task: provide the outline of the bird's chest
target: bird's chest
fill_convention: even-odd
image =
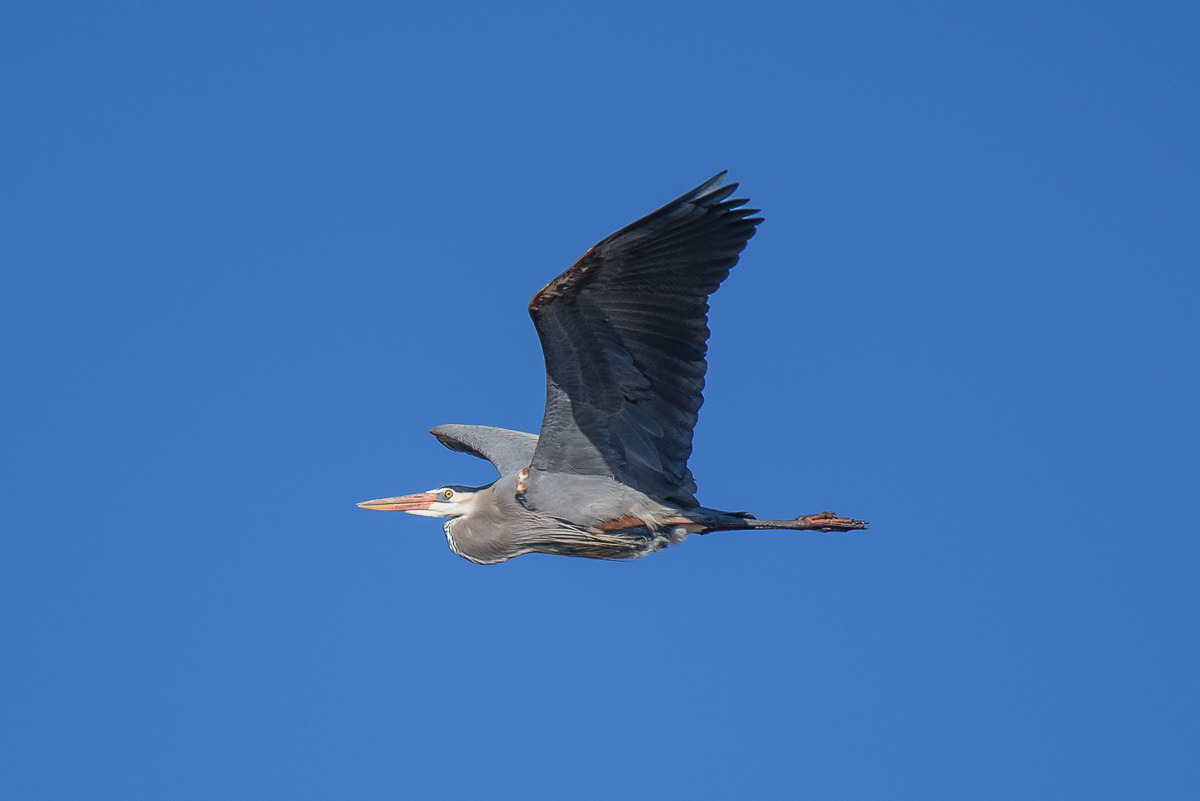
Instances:
[[[447,519],[442,526],[449,549],[457,555],[479,564],[493,564],[504,561],[514,555],[506,546],[501,530],[494,526],[482,525],[463,517]]]

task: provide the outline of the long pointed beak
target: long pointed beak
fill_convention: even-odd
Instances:
[[[406,512],[428,510],[431,504],[438,500],[438,496],[431,492],[424,492],[414,494],[366,501],[357,504],[360,508],[385,511],[402,511]]]

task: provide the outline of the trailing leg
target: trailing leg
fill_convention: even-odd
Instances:
[[[675,524],[690,524],[702,526],[700,533],[731,530],[812,530],[824,532],[861,530],[867,528],[868,522],[854,519],[840,517],[832,512],[822,512],[816,514],[800,516],[791,520],[761,520],[748,516],[721,514],[691,514],[668,522]]]

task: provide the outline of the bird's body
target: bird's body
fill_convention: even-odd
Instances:
[[[447,518],[444,527],[450,550],[476,563],[489,564],[532,552],[605,559],[632,559],[680,541],[689,534],[721,530],[774,528],[840,530],[863,528],[865,524],[826,513],[779,521],[760,521],[745,513],[729,513],[700,507],[695,498],[696,485],[687,464],[704,383],[708,298],[728,274],[760,220],[741,200],[726,200],[737,184],[720,187],[723,174],[598,243],[570,268],[536,294],[528,307],[541,340],[547,366],[547,401],[540,435],[481,426],[447,425],[431,430],[445,446],[490,460],[501,475],[493,484],[478,488],[451,486],[412,495],[365,502],[359,506]]]
[[[494,484],[476,491],[468,514],[447,519],[444,526],[450,550],[475,562],[492,563],[530,552],[609,559],[634,558],[683,538],[686,534],[666,525],[674,511],[642,493],[628,494],[618,482],[600,477],[551,474],[542,477],[537,491],[519,492],[520,474],[500,477]],[[582,504],[552,503],[555,498],[580,497],[586,499]],[[551,502],[542,507],[534,500],[540,496]]]

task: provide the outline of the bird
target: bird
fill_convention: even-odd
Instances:
[[[597,243],[534,295],[528,307],[542,347],[546,371],[546,401],[539,434],[479,425],[439,424],[430,431],[445,447],[490,461],[500,477],[485,486],[447,485],[423,492],[362,502],[361,508],[441,518],[449,550],[477,564],[496,564],[530,552],[614,561],[637,558],[675,544],[690,535],[733,530],[776,529],[846,531],[866,528],[868,523],[825,512],[783,520],[761,520],[746,512],[727,512],[701,506],[696,498],[697,485],[688,466],[706,373],[709,298],[729,274],[763,218],[742,199],[731,198],[739,184],[725,184],[725,171]]]

